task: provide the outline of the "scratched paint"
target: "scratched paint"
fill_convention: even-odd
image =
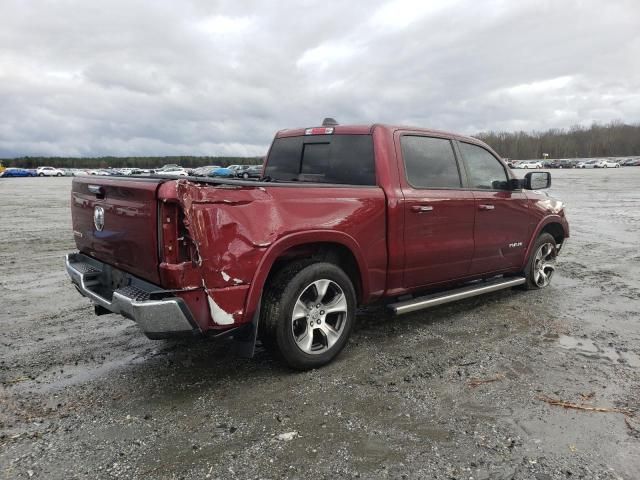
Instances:
[[[369,280],[378,293],[384,287],[386,260],[385,222],[385,199],[383,191],[377,188],[363,189],[344,187],[314,189],[280,188],[275,185],[237,186],[204,184],[182,179],[175,182],[175,199],[182,205],[185,225],[198,253],[198,260],[194,266],[206,287],[213,324],[220,325],[240,324],[246,321],[245,312],[253,312],[257,300],[252,296],[249,305],[245,304],[250,286],[260,273],[258,269],[267,251],[280,239],[303,232],[322,230],[346,234],[350,238],[358,239],[368,246],[364,251],[373,281]],[[308,236],[303,243],[316,241]],[[326,237],[323,241],[332,241]]]
[[[209,294],[207,297],[212,317],[215,323],[221,325],[231,325],[235,323],[233,315],[223,310],[213,299]]]

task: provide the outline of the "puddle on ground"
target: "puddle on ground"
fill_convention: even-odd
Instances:
[[[561,348],[569,350],[574,350],[579,354],[589,358],[602,359],[606,359],[615,363],[625,364],[635,368],[640,368],[640,356],[632,352],[628,352],[618,351],[614,348],[598,346],[592,341],[588,339],[578,338],[565,335],[559,335],[558,339],[558,343]]]

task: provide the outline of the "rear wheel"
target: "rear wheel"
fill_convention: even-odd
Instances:
[[[356,306],[356,296],[352,282],[342,269],[331,263],[310,263],[310,261],[300,261],[287,266],[274,277],[263,298],[263,305],[261,313],[260,334],[264,344],[267,348],[280,356],[291,367],[302,370],[320,367],[328,363],[339,354],[346,344],[354,322]]]
[[[526,281],[525,288],[530,290],[533,289],[541,289],[547,287],[550,283],[555,271],[557,252],[556,242],[553,236],[548,233],[542,233],[537,239],[526,267],[525,271]]]
[[[245,173],[242,174],[242,176],[244,179],[248,179],[249,178],[249,174],[245,172]]]
[[[39,173],[38,175],[39,177],[43,177],[45,175],[43,173]]]

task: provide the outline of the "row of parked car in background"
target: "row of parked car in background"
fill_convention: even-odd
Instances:
[[[554,169],[573,168],[582,168],[586,169],[593,168],[618,168],[624,166],[640,166],[640,157],[635,157],[631,158],[605,158],[583,159],[570,159],[548,160],[544,161],[538,160],[510,160],[507,162],[510,168],[515,169],[537,169],[550,168]]]
[[[35,169],[13,168],[5,168],[0,171],[0,177],[51,177],[96,175],[97,176],[127,176],[134,175],[147,176],[156,175],[171,177],[191,176],[254,179],[260,178],[262,174],[262,165],[230,165],[226,167],[213,165],[200,167],[192,169],[170,164],[157,169],[127,168],[78,169],[57,168],[46,166]]]
[[[169,164],[157,169],[129,168],[74,169],[43,166],[35,169],[9,168],[0,167],[0,177],[51,177],[95,175],[99,176],[126,175],[138,175],[145,176],[158,175],[172,177],[188,176],[257,179],[262,176],[263,165],[230,165],[225,167],[216,165],[204,166],[192,169],[173,164]],[[513,169],[574,168],[618,168],[624,166],[640,166],[640,156],[631,158],[564,159],[543,161],[539,160],[507,160],[509,167]]]
[[[38,176],[42,177],[47,176],[56,176],[60,177],[68,175],[65,170],[52,167],[39,167],[36,169],[10,168],[3,169],[1,173],[0,171],[0,176],[5,177],[34,177]]]

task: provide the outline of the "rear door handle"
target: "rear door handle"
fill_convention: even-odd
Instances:
[[[495,208],[495,206],[490,204],[480,204],[479,207],[480,210],[494,210]]]
[[[425,205],[415,205],[411,207],[411,208],[413,212],[420,213],[428,212],[433,210],[433,206]]]

